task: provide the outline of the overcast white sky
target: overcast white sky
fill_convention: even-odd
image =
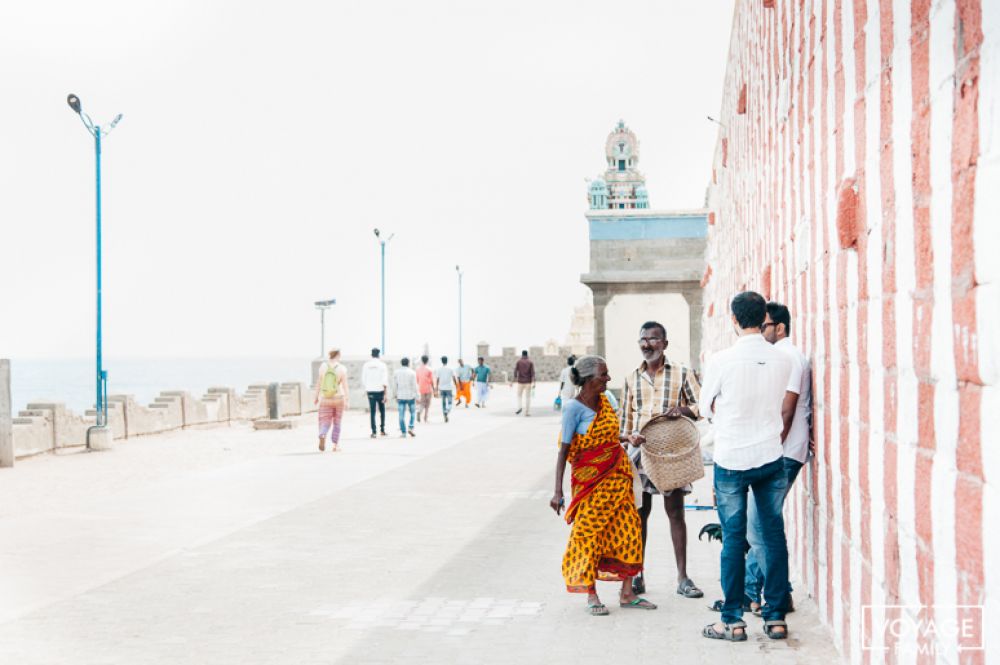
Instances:
[[[328,315],[328,342],[355,356],[378,342],[378,255],[372,227],[397,233],[389,248],[387,345],[390,355],[417,352],[426,341],[434,352],[454,353],[457,337],[457,262],[465,271],[465,356],[479,340],[520,347],[566,337],[573,306],[586,301],[590,293],[578,281],[588,262],[585,179],[604,171],[603,140],[620,117],[637,133],[653,208],[701,207],[718,129],[704,118],[720,107],[733,0],[397,1],[47,1],[5,2],[0,9],[0,79],[3,83],[0,148],[0,357],[80,357],[92,354],[94,313],[93,143],[64,100],[76,92],[96,123],[124,112],[124,120],[105,143],[105,353],[114,356],[308,356],[318,352],[319,322],[312,301],[335,296],[339,303]]]

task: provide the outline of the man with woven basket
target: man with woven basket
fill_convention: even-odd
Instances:
[[[684,496],[691,493],[693,487],[689,484],[662,491],[655,486],[643,468],[641,444],[645,441],[640,431],[653,419],[662,416],[671,419],[686,417],[697,421],[700,384],[694,371],[681,364],[669,362],[665,354],[668,344],[665,326],[655,321],[648,321],[640,327],[638,345],[644,361],[628,375],[622,392],[621,411],[621,434],[630,441],[629,455],[638,472],[642,487],[642,503],[639,511],[644,552],[647,538],[647,525],[653,502],[653,495],[662,495],[671,530],[671,536],[677,569],[677,593],[687,598],[701,598],[704,594],[688,576],[686,568],[687,534],[684,506]],[[645,572],[633,579],[633,587],[636,593],[645,593]]]

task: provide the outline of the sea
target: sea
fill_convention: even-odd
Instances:
[[[141,405],[151,403],[163,390],[184,390],[199,398],[211,386],[232,387],[243,393],[250,384],[277,382],[310,382],[311,358],[255,358],[107,358],[104,363],[108,376],[108,394],[132,394]],[[93,359],[72,358],[62,359],[15,359],[11,360],[11,385],[13,414],[26,407],[27,403],[44,401],[65,403],[68,408],[81,415],[95,403],[95,364]]]

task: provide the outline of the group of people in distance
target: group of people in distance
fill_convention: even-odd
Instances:
[[[619,408],[607,388],[611,380],[605,360],[597,355],[571,359],[564,376],[570,378],[575,394],[562,384],[562,425],[551,508],[558,514],[565,508],[565,518],[572,526],[561,569],[568,591],[587,594],[588,613],[597,616],[610,614],[596,591],[596,581],[620,581],[619,603],[622,608],[654,610],[657,606],[641,596],[646,591],[644,565],[647,524],[654,497],[661,494],[669,522],[677,573],[676,593],[686,598],[701,598],[704,594],[686,574],[687,535],[684,496],[692,491],[691,485],[661,493],[642,470],[642,427],[655,417],[709,419],[714,432],[714,492],[723,541],[720,559],[720,577],[724,598],[708,606],[721,614],[721,620],[704,626],[703,637],[743,642],[747,639],[744,611],[762,617],[764,632],[771,639],[786,639],[788,630],[784,615],[793,610],[782,507],[790,488],[811,451],[811,373],[807,358],[790,342],[791,323],[788,308],[749,290],[733,297],[731,311],[737,342],[709,359],[702,384],[694,371],[665,357],[668,344],[666,328],[655,320],[642,324],[638,343],[643,362],[626,377]],[[562,489],[567,461],[571,467],[572,499],[567,507]]]
[[[492,384],[492,370],[480,356],[475,367],[469,367],[459,358],[457,368],[451,368],[448,357],[441,357],[441,366],[431,371],[428,355],[421,356],[417,369],[410,368],[410,358],[401,358],[399,366],[390,377],[388,366],[381,358],[380,348],[372,348],[370,358],[361,368],[361,384],[367,395],[370,418],[371,438],[388,435],[385,426],[385,410],[391,382],[399,416],[400,438],[416,437],[415,422],[429,422],[431,404],[434,397],[440,397],[444,422],[448,422],[451,411],[464,402],[467,409],[472,401],[472,388],[475,384],[476,408],[485,407]],[[347,369],[340,361],[340,349],[331,349],[327,359],[319,366],[313,403],[318,406],[319,434],[319,450],[324,451],[328,436],[334,452],[338,450],[343,413],[349,406],[350,395]],[[379,426],[376,430],[376,412]]]

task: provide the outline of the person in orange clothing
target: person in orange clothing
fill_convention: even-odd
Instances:
[[[455,399],[455,408],[459,406],[463,397],[465,401],[465,407],[469,408],[471,401],[471,390],[473,371],[471,367],[466,366],[461,358],[458,361],[458,368],[456,371],[456,379],[458,383],[458,388]]]

